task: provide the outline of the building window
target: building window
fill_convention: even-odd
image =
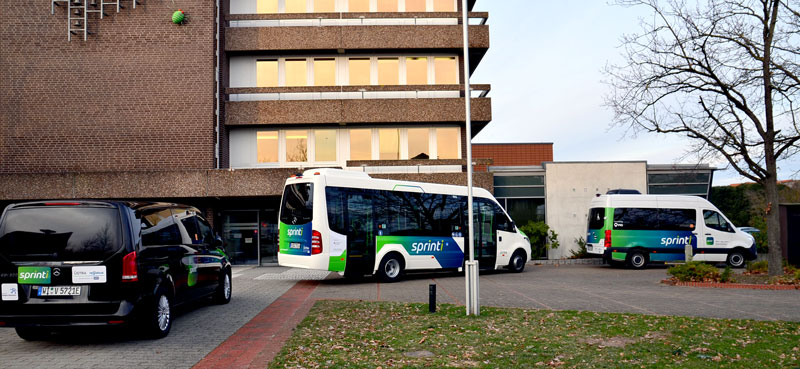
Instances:
[[[427,0],[405,0],[405,11],[408,12],[426,12],[426,6]]]
[[[307,13],[307,0],[285,0],[285,13]]]
[[[451,128],[436,128],[437,152],[437,159],[460,159],[459,150],[461,142],[459,131],[455,126]]]
[[[434,61],[435,84],[458,84],[458,65],[455,57],[435,57]]]
[[[350,160],[372,160],[372,129],[353,129],[349,131],[350,139]]]
[[[278,60],[258,60],[256,63],[256,71],[257,87],[278,87]]]
[[[278,131],[259,131],[257,134],[257,163],[278,163]]]
[[[399,58],[378,58],[378,85],[399,85]]]
[[[430,137],[430,130],[427,128],[409,128],[407,136],[408,146],[408,158],[420,160],[423,159],[430,159],[429,145]]]
[[[348,61],[349,85],[353,86],[357,86],[370,85],[370,58],[350,58]]]
[[[427,57],[406,57],[406,85],[424,85],[428,84],[428,78],[427,74],[428,68]]]
[[[306,59],[287,59],[285,62],[285,86],[307,86],[307,64]]]
[[[257,0],[257,13],[262,14],[271,14],[278,13],[278,0]]]
[[[330,13],[335,12],[335,6],[336,0],[314,0],[314,12],[323,13]]]
[[[434,0],[433,5],[433,10],[436,12],[452,12],[456,11],[456,8],[454,0]]]
[[[377,8],[378,12],[398,12],[398,0],[377,0]]]
[[[337,137],[335,128],[328,130],[315,130],[314,134],[315,142],[315,161],[320,162],[333,162],[337,160]]]
[[[332,86],[336,85],[335,75],[336,73],[336,62],[334,58],[327,58],[323,59],[315,59],[313,64],[314,68],[314,86]]]
[[[369,6],[370,0],[348,0],[348,11],[351,12],[368,12],[370,11]]]
[[[399,147],[400,149],[400,140],[399,129],[394,128],[392,129],[379,129],[379,148],[380,152],[379,157],[380,160],[398,160],[400,157]]]
[[[304,130],[286,130],[286,162],[306,162],[308,159],[308,131]]]

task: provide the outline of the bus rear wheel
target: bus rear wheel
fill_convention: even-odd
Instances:
[[[404,269],[404,262],[401,256],[395,253],[392,253],[385,256],[384,257],[379,265],[378,272],[378,276],[381,281],[388,283],[397,282],[400,278]]]
[[[646,265],[648,261],[647,257],[643,251],[639,250],[635,250],[628,253],[627,262],[628,266],[633,269],[643,269]]]

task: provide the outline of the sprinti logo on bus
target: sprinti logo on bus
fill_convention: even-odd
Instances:
[[[303,229],[301,228],[290,228],[288,229],[287,230],[287,235],[290,236],[295,236],[302,237],[303,235]]]
[[[429,239],[428,242],[415,242],[411,244],[411,249],[410,253],[415,253],[419,254],[420,252],[424,252],[443,251],[445,245],[447,244],[442,241],[433,242]]]
[[[679,245],[683,245],[692,244],[693,236],[683,236],[685,237],[677,236],[673,237],[665,237],[661,238],[661,245],[666,246]]]

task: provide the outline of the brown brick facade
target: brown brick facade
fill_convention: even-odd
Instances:
[[[26,173],[190,169],[214,168],[214,0],[200,0],[181,4],[189,20],[182,26],[171,23],[170,16],[177,6],[167,1],[143,0],[134,10],[127,1],[119,14],[110,7],[106,8],[107,17],[101,20],[98,14],[90,14],[88,23],[91,34],[86,42],[80,34],[67,41],[66,3],[56,8],[54,16],[50,14],[51,0],[5,1],[0,17],[0,113],[0,173]]]
[[[545,162],[553,161],[553,143],[526,143],[522,144],[473,144],[473,158],[489,158],[493,159],[493,166],[538,166]]]

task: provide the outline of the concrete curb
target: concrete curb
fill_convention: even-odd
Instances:
[[[800,285],[770,285],[752,284],[730,283],[706,282],[675,282],[667,280],[662,280],[660,283],[675,286],[692,287],[715,288],[740,289],[769,290],[800,290]]]
[[[599,258],[586,258],[584,259],[557,259],[553,260],[543,259],[539,259],[531,260],[528,264],[539,265],[603,265],[603,260]]]

